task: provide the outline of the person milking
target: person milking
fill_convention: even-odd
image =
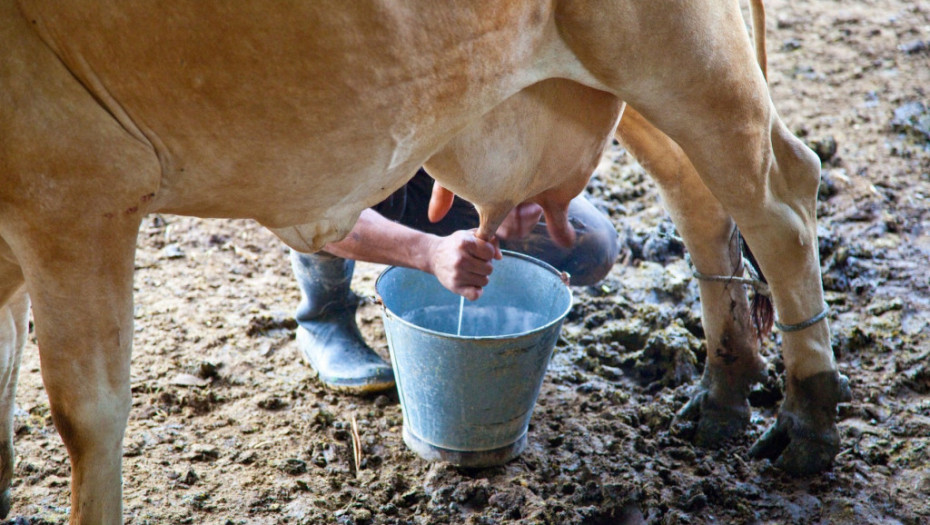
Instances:
[[[431,222],[427,212],[434,182],[422,168],[406,185],[377,205],[362,212],[357,223],[343,240],[327,244],[322,251],[312,254],[291,253],[292,268],[301,292],[301,300],[296,311],[298,349],[324,385],[334,390],[360,394],[380,391],[394,387],[394,376],[390,365],[365,343],[356,323],[356,312],[360,299],[350,288],[355,260],[417,269],[434,275],[445,288],[475,300],[492,272],[494,259],[500,256],[499,248],[527,254],[571,275],[570,284],[582,286],[596,283],[607,275],[618,255],[618,235],[612,223],[583,196],[576,197],[569,205],[569,221],[576,234],[575,244],[570,248],[561,247],[552,240],[541,218],[543,208],[527,202],[514,208],[497,230],[495,242],[484,241],[474,235],[479,223],[478,213],[470,203],[456,196],[447,215],[436,223]]]

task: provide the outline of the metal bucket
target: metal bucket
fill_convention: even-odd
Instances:
[[[388,268],[377,278],[376,289],[383,303],[382,313],[403,414],[404,443],[424,459],[446,461],[457,465],[475,467],[502,464],[520,454],[526,445],[526,433],[547,365],[564,319],[571,307],[571,292],[555,269],[543,262],[522,254],[505,251],[503,259],[494,263],[494,270],[481,298],[473,302],[465,300],[459,336],[460,297],[445,289],[433,275],[397,266]]]

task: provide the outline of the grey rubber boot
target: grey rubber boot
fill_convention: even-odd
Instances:
[[[291,251],[292,267],[300,288],[302,299],[296,311],[298,347],[307,362],[318,374],[319,379],[327,386],[336,390],[357,393],[366,393],[389,389],[395,384],[391,367],[364,342],[355,320],[359,299],[350,289],[351,278],[354,270],[354,261],[341,258],[323,252],[309,255]]]

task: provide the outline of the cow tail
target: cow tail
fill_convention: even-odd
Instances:
[[[752,23],[752,33],[757,61],[764,77],[767,79],[767,60],[765,30],[765,14],[763,0],[749,0],[750,12]]]
[[[774,310],[770,295],[755,291],[750,304],[750,318],[757,336],[761,340],[767,337],[771,332],[774,322]],[[765,27],[765,14],[763,0],[749,0],[750,13],[752,22],[752,33],[757,61],[763,75],[767,80],[767,61]],[[749,262],[755,278],[767,285],[767,281],[749,247],[740,232],[739,241],[744,259]]]
[[[750,304],[750,318],[757,336],[761,340],[769,336],[771,333],[774,322],[774,311],[773,304],[769,295],[756,290],[753,294]],[[768,284],[766,279],[754,255],[740,232],[739,232],[739,241],[744,260],[748,262],[751,268],[751,273],[754,278],[766,285]]]

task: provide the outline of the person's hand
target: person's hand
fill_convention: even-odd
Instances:
[[[496,237],[507,240],[515,240],[520,239],[529,234],[538,223],[543,213],[542,207],[534,203],[526,202],[518,205],[509,213],[497,230]]]
[[[470,300],[475,300],[479,298],[488,282],[493,269],[492,261],[502,257],[497,241],[493,239],[489,242],[476,237],[474,229],[465,231],[458,231],[446,237],[437,237],[430,248],[430,273],[436,276],[442,285],[451,291]]]

